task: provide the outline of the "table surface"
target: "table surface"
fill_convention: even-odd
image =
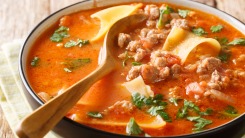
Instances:
[[[38,23],[47,16],[63,7],[67,6],[74,3],[81,1],[82,0],[64,0],[60,1],[56,0],[23,0],[19,1],[15,0],[0,0],[1,5],[0,6],[0,33],[1,31],[0,38],[0,45],[5,42],[11,41],[11,40],[19,38],[25,38],[32,29]],[[241,21],[245,23],[245,18],[244,14],[245,8],[245,0],[194,0],[208,5],[209,5],[226,12],[241,20]],[[6,120],[1,107],[0,108],[0,138],[10,138],[14,137],[13,133],[10,128]]]

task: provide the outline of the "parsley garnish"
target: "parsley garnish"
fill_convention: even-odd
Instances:
[[[200,28],[196,28],[192,29],[192,32],[197,35],[200,36],[207,34],[207,33],[203,28],[199,27]]]
[[[69,37],[68,30],[69,32],[69,28],[65,27],[66,26],[62,26],[60,27],[56,30],[55,31],[51,37],[50,38],[51,41],[55,42],[59,42],[63,41],[63,38],[68,37]]]
[[[219,38],[220,37],[215,37],[215,38],[220,44],[221,45],[227,45],[228,41],[229,40],[225,37]]]
[[[40,58],[35,56],[32,60],[31,62],[31,66],[36,67],[38,64],[40,60]]]
[[[85,45],[89,44],[89,40],[85,40],[79,39],[77,41],[71,40],[67,42],[64,46],[64,47],[69,48],[74,46],[78,46],[81,47]]]
[[[188,10],[183,10],[179,9],[178,12],[178,13],[181,17],[186,18],[188,14],[190,11]]]
[[[220,52],[220,55],[219,53],[218,58],[223,62],[224,62],[228,61],[231,56],[231,54],[230,53]]]
[[[157,24],[157,28],[161,28],[159,29],[163,28],[165,23],[163,23],[163,15],[165,14],[169,14],[174,11],[171,7],[167,6],[166,7],[165,9],[160,9],[160,14]]]
[[[167,105],[167,103],[163,101],[163,95],[159,94],[157,94],[153,97],[148,97],[148,98],[138,93],[133,93],[132,96],[132,101],[135,106],[140,109],[148,109],[147,112],[153,116],[155,116],[160,115],[165,121],[170,122],[172,121],[168,114],[165,112],[164,111],[164,110]],[[147,108],[142,108],[145,107]]]
[[[126,133],[129,135],[139,135],[145,133],[143,131],[136,122],[134,118],[130,118],[130,119],[126,127]]]
[[[175,106],[178,106],[178,100],[180,99],[172,97],[170,99],[169,97],[169,102],[173,103]]]
[[[213,122],[210,120],[208,120],[199,116],[194,116],[196,117],[187,117],[187,120],[196,122],[195,126],[194,124],[195,128],[193,128],[193,131],[200,131],[207,125],[211,124]]]
[[[143,64],[139,62],[138,62],[132,62],[133,67],[134,66],[139,66]]]
[[[225,110],[219,113],[225,117],[234,118],[238,116],[239,116],[238,111],[232,106],[229,105],[224,109]]]
[[[228,43],[228,45],[241,45],[245,46],[245,38],[237,38],[232,41],[233,42]]]
[[[89,112],[86,114],[90,117],[97,118],[103,118],[102,114],[98,112]]]
[[[127,60],[132,59],[133,59],[133,57],[128,55],[128,52],[126,50],[125,53],[126,56],[122,63],[122,66],[125,67],[126,65]]]
[[[222,25],[218,25],[216,26],[212,26],[210,29],[212,33],[216,33],[221,31],[223,28],[223,26]]]
[[[68,72],[78,68],[87,64],[91,62],[91,59],[89,58],[85,58],[83,59],[80,58],[76,59],[66,59],[66,62],[61,63],[63,64],[67,67],[63,69],[67,72]]]

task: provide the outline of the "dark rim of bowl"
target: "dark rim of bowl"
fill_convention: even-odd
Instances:
[[[40,25],[51,17],[60,12],[66,9],[85,2],[92,1],[90,0],[83,0],[83,1],[72,4],[63,8],[49,15],[35,26],[29,34],[25,40],[25,41],[20,50],[19,61],[19,71],[22,82],[30,95],[40,104],[40,107],[44,103],[34,91],[31,87],[27,80],[27,76],[25,75],[24,75],[22,59],[25,46],[28,41],[32,35]],[[189,134],[180,135],[172,136],[162,136],[160,137],[177,138],[192,137],[196,137],[203,136],[203,135],[217,132],[225,128],[229,125],[231,125],[236,122],[237,122],[241,121],[239,119],[243,117],[245,114],[244,112],[243,114],[236,118],[222,125],[211,129],[205,130],[201,132]],[[104,134],[107,135],[119,137],[142,137],[140,136],[131,136],[113,133],[101,130],[84,125],[77,122],[67,117],[63,117],[64,120],[76,125],[77,126],[90,130],[96,131]],[[200,5],[201,6],[207,7],[219,11],[232,18],[238,21],[245,26],[245,23],[233,16],[228,13],[208,5],[195,1],[189,1],[187,2],[192,2]],[[159,2],[155,2],[153,3],[157,3]],[[215,15],[216,17],[218,16],[216,15]]]

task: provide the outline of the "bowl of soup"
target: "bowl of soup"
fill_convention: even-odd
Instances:
[[[99,55],[106,33],[114,23],[123,18],[133,14],[142,14],[146,15],[146,20],[137,26],[131,27],[119,33],[115,40],[115,46],[114,53],[118,67],[93,85],[53,130],[62,137],[146,137],[241,137],[245,132],[245,102],[244,85],[245,77],[245,25],[230,15],[208,6],[193,1],[163,0],[125,1],[101,0],[99,1],[84,1],[64,8],[52,14],[37,25],[27,38],[20,52],[20,74],[28,100],[34,109],[55,97],[97,68]]]

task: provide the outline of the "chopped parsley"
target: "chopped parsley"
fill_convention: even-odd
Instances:
[[[182,18],[186,18],[188,14],[190,11],[188,10],[183,10],[180,9],[179,8],[178,13]]]
[[[132,59],[133,59],[133,56],[128,55],[128,52],[126,50],[125,53],[126,56],[122,63],[122,66],[125,67],[126,65],[127,60]]]
[[[230,45],[240,45],[245,46],[245,38],[237,38],[235,39],[229,43],[227,44]]]
[[[161,28],[160,29],[164,27],[165,23],[163,21],[164,16],[162,15],[166,14],[169,14],[174,11],[171,7],[167,6],[166,7],[165,9],[160,9],[160,14],[157,24],[157,28]]]
[[[130,118],[130,119],[126,127],[126,133],[129,135],[139,135],[145,133],[143,131],[136,122],[134,118]]]
[[[169,97],[169,102],[173,103],[175,106],[178,106],[178,100],[180,99],[172,97],[170,99]]]
[[[215,37],[215,38],[220,44],[221,45],[227,45],[228,41],[229,40],[225,37],[219,38],[220,37]]]
[[[31,62],[31,66],[36,67],[38,64],[40,60],[40,58],[35,56],[32,60]]]
[[[50,38],[51,41],[54,42],[62,42],[63,40],[63,38],[68,37],[69,37],[68,30],[69,32],[69,28],[65,27],[66,26],[61,26],[56,30],[55,31],[51,37]]]
[[[223,62],[225,62],[229,60],[231,56],[231,54],[230,53],[220,52],[220,55],[219,53],[218,58]]]
[[[143,64],[139,62],[138,62],[132,62],[133,67],[134,66],[139,66]]]
[[[137,108],[142,109],[147,109],[149,110],[145,111],[153,116],[155,116],[160,115],[165,121],[170,122],[172,121],[168,114],[165,112],[164,111],[167,105],[167,102],[164,102],[163,99],[163,95],[159,94],[157,94],[153,97],[148,97],[148,98],[138,93],[133,93],[132,96],[132,102]]]
[[[83,58],[80,58],[76,59],[66,59],[66,61],[61,63],[64,65],[65,65],[64,71],[65,70],[67,72],[72,72],[72,70],[74,70],[87,64],[91,62],[91,59],[89,58],[85,58],[81,59]]]
[[[90,117],[95,118],[103,118],[102,114],[98,112],[89,112],[86,114]]]
[[[68,48],[76,46],[82,47],[83,46],[89,44],[89,40],[85,40],[79,39],[77,41],[71,40],[67,42],[64,46],[64,47]]]
[[[198,28],[196,28],[192,29],[192,32],[197,35],[200,36],[202,36],[208,33],[202,28],[200,27]]]
[[[223,115],[223,117],[235,118],[235,117],[239,116],[238,111],[232,106],[228,105],[224,110],[225,111],[220,112],[221,115]]]
[[[222,25],[219,25],[215,26],[211,26],[210,30],[211,30],[212,33],[216,33],[221,31],[223,28],[223,26]]]
[[[208,120],[199,116],[195,116],[193,117],[187,117],[187,120],[194,122],[196,122],[196,124],[194,126],[193,131],[202,131],[204,127],[212,123],[212,121],[210,120]]]

